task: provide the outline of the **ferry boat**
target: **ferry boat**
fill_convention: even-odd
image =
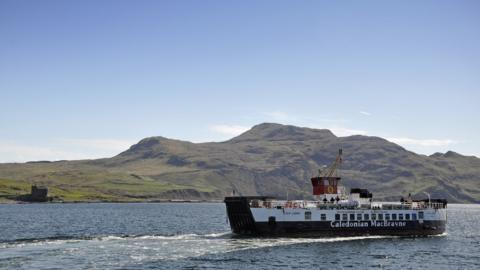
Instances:
[[[337,158],[330,167],[311,179],[315,201],[295,200],[278,200],[273,197],[263,196],[234,196],[226,197],[225,201],[229,223],[233,233],[243,235],[276,236],[302,236],[311,237],[334,236],[392,235],[401,236],[417,236],[436,235],[444,233],[446,229],[447,213],[447,201],[443,199],[431,199],[427,193],[428,199],[414,200],[409,196],[399,202],[376,202],[372,200],[373,196],[367,189],[352,188],[347,195],[345,188],[339,185],[341,179],[337,172],[342,160],[342,150],[340,149]]]

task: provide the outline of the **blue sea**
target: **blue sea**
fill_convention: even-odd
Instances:
[[[236,236],[230,233],[224,204],[218,203],[91,203],[87,204],[20,204],[0,205],[0,269],[216,269],[371,269],[480,269],[480,205],[449,205],[447,231],[444,235],[419,238],[379,237],[293,238],[248,238]]]

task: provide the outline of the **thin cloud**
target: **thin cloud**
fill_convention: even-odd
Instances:
[[[81,153],[64,150],[55,147],[43,146],[36,146],[21,144],[13,142],[0,142],[0,162],[22,162],[40,160],[52,160],[75,159],[83,159],[90,158],[92,157]]]
[[[11,141],[4,141],[0,142],[0,162],[21,162],[41,160],[47,160],[51,161],[60,160],[67,160],[90,159],[109,157],[113,156],[129,148],[135,141],[128,140],[106,139],[57,139],[55,141],[41,145],[34,145]]]
[[[245,132],[251,128],[249,127],[238,125],[214,125],[210,127],[210,130],[215,131],[213,132],[219,133],[223,135],[236,136],[241,134]]]
[[[298,117],[297,117],[281,111],[272,111],[270,112],[264,112],[263,114],[269,118],[270,120],[278,122],[294,122],[299,121]]]
[[[458,143],[457,141],[449,139],[417,139],[405,137],[399,137],[395,138],[388,138],[386,139],[397,144],[411,146],[419,146],[430,147],[449,146]]]
[[[275,122],[283,124],[291,124],[299,126],[305,126],[310,127],[317,126],[321,123],[328,123],[331,125],[339,124],[337,125],[343,124],[349,122],[349,121],[345,119],[325,117],[326,116],[314,117],[310,117],[312,116],[307,117],[298,115],[295,115],[281,111],[273,111],[269,112],[263,112],[262,115],[266,116],[268,121]]]
[[[360,111],[359,113],[366,116],[371,116],[372,114],[368,112],[364,111]]]
[[[108,139],[63,139],[62,141],[67,145],[90,148],[99,149],[110,151],[123,151],[127,149],[136,142],[131,140]]]
[[[363,130],[351,129],[343,127],[331,127],[327,129],[329,129],[337,136],[341,137],[355,135],[366,135],[367,133],[367,131]]]

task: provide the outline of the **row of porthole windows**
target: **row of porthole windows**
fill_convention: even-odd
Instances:
[[[348,214],[346,213],[340,214],[336,213],[335,216],[335,220],[339,220],[346,221],[348,220],[353,221],[358,220],[356,221],[369,220],[417,220],[417,213],[404,213],[406,214],[401,213],[397,214],[395,213],[392,214],[388,213],[382,214],[384,213],[360,214],[361,213],[356,214],[352,213]],[[423,220],[423,212],[418,212],[418,218]],[[321,214],[321,220],[326,220],[325,214]]]
[[[356,214],[352,213],[348,214],[346,213],[340,214],[336,213],[335,216],[335,220],[341,220],[346,221],[348,220],[353,221],[358,220],[356,221],[369,220],[417,220],[417,213],[404,213],[406,214],[400,213],[398,214],[394,213],[392,214],[388,213],[382,214],[382,213],[362,214],[360,213]],[[305,220],[311,220],[311,212],[307,211],[305,213]],[[320,221],[327,221],[326,214],[322,213],[320,216]],[[418,217],[420,220],[424,218],[423,212],[419,212]]]

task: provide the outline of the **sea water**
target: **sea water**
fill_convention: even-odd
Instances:
[[[447,231],[444,235],[418,238],[378,236],[319,238],[259,238],[239,237],[230,233],[224,203],[89,203],[85,204],[22,204],[0,205],[0,269],[296,269],[342,269],[346,268],[415,269],[480,269],[480,205],[448,205]]]

